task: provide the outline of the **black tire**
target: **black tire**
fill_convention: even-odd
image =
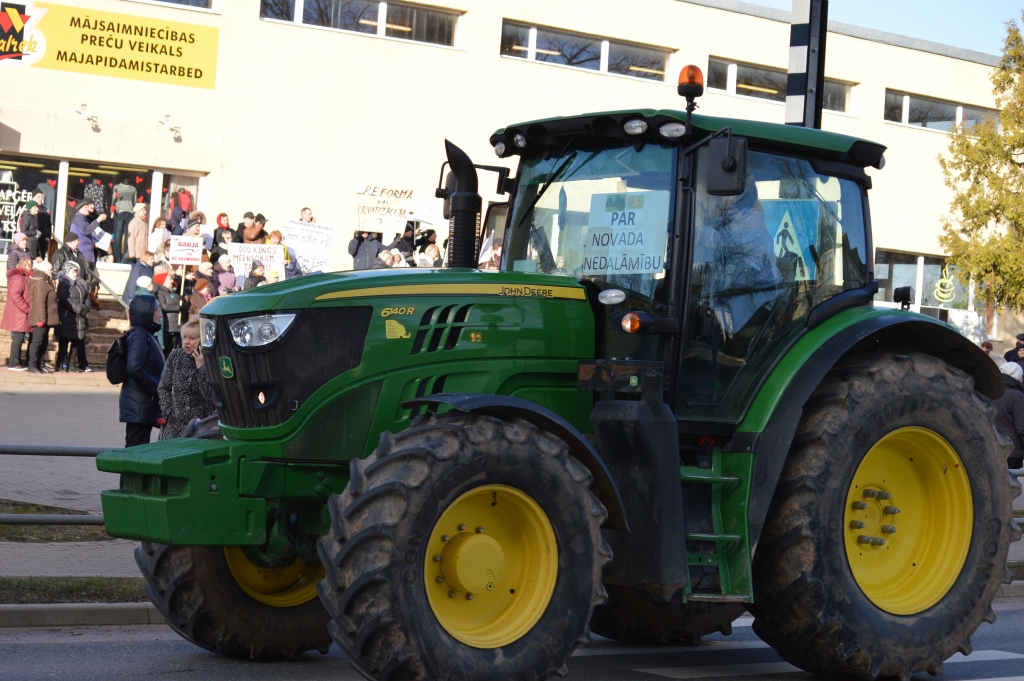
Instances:
[[[739,603],[714,603],[697,601],[683,604],[678,593],[667,603],[655,602],[649,594],[636,590],[607,584],[608,602],[597,608],[591,621],[592,631],[601,636],[632,644],[657,645],[677,644],[698,645],[702,637],[715,633],[730,635],[732,631],[731,623],[745,612],[747,606]]]
[[[256,601],[243,591],[229,571],[223,547],[175,546],[143,542],[135,552],[136,561],[145,579],[147,596],[164,617],[168,625],[185,639],[200,647],[225,656],[266,660],[292,659],[311,649],[326,655],[332,643],[327,630],[329,616],[317,598],[298,606],[287,608],[273,607]]]
[[[320,539],[318,546],[327,575],[319,584],[321,599],[333,618],[328,630],[359,672],[371,678],[412,680],[445,678],[541,680],[566,673],[565,664],[578,643],[589,641],[588,623],[594,608],[607,597],[599,577],[612,555],[599,530],[608,513],[589,488],[592,474],[571,456],[564,442],[522,420],[453,412],[423,418],[398,435],[383,433],[378,447],[368,459],[351,461],[351,480],[345,491],[329,501],[333,533]],[[488,484],[508,485],[528,494],[546,514],[554,530],[558,551],[558,571],[553,593],[544,614],[526,634],[497,651],[467,646],[449,635],[436,618],[427,599],[423,575],[426,541],[441,514],[466,491]]]
[[[943,661],[956,652],[971,653],[970,638],[983,621],[995,621],[991,603],[1001,584],[1012,579],[1005,565],[1009,544],[1022,536],[1012,516],[1011,504],[1022,488],[1007,472],[1008,441],[993,425],[994,407],[973,389],[973,378],[933,357],[915,353],[878,353],[853,354],[836,365],[807,402],[754,556],[754,631],[790,662],[806,670],[831,678],[872,680],[880,676],[907,678],[914,672],[942,673]],[[844,511],[855,471],[872,445],[888,432],[915,425],[938,433],[957,451],[970,482],[974,518],[966,562],[951,588],[932,606],[916,614],[897,616],[881,610],[865,596],[852,574],[844,542]]]

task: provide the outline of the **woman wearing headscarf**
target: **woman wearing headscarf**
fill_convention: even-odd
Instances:
[[[85,283],[81,278],[80,265],[72,260],[67,262],[58,276],[57,294],[58,308],[58,324],[56,330],[58,348],[55,363],[55,371],[91,372],[87,359],[85,338],[88,325],[88,315],[91,309],[91,303]],[[77,354],[78,369],[71,368],[70,349]]]
[[[161,427],[160,440],[181,437],[189,423],[194,419],[204,419],[212,414],[210,390],[204,367],[204,358],[200,343],[199,318],[193,318],[181,327],[182,348],[173,349],[168,357],[158,387],[160,406],[166,423]]]
[[[7,271],[7,297],[0,322],[0,328],[11,333],[11,348],[8,369],[14,371],[24,371],[27,367],[27,359],[24,364],[21,360],[21,349],[24,342],[31,333],[31,326],[28,320],[30,308],[29,281],[32,271],[32,260],[28,256],[17,263],[16,267]]]

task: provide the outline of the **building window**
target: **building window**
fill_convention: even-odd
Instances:
[[[709,60],[707,86],[711,90],[716,90],[738,95],[779,102],[786,100],[788,73],[782,70],[712,58]],[[826,79],[823,96],[823,109],[840,112],[849,112],[851,108],[853,86],[848,83]]]
[[[310,25],[446,46],[454,46],[458,13],[445,11],[402,3],[381,2],[377,0],[305,0],[296,6],[295,0],[261,0],[260,14],[261,18],[291,21]]]
[[[950,102],[922,97],[886,90],[884,120],[919,127],[949,132],[954,127],[962,123],[969,129],[986,119],[994,119],[998,126],[998,111],[967,106]]]
[[[661,82],[665,82],[669,53],[664,50],[558,30],[536,27],[505,21],[503,25],[499,50],[501,55],[563,65]]]
[[[167,3],[207,9],[211,9],[212,0],[158,0]]]

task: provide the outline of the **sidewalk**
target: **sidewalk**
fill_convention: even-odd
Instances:
[[[48,374],[32,374],[25,371],[16,372],[8,370],[5,365],[0,367],[0,384],[3,390],[19,387],[29,390],[37,386],[59,386],[69,389],[102,389],[106,392],[118,392],[121,387],[109,384],[102,366],[90,373],[77,373],[63,372]]]
[[[11,577],[88,577],[95,576],[140,577],[140,573],[132,554],[140,542],[116,539],[111,541],[93,542],[30,543],[12,542],[0,542],[0,576]]]

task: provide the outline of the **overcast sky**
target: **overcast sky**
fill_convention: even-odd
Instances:
[[[1005,23],[1011,19],[1016,19],[1019,25],[1024,0],[889,0],[829,0],[829,18],[832,20],[956,46],[995,55],[1001,54],[1006,32]],[[751,3],[787,10],[792,9],[792,0],[746,0]]]

